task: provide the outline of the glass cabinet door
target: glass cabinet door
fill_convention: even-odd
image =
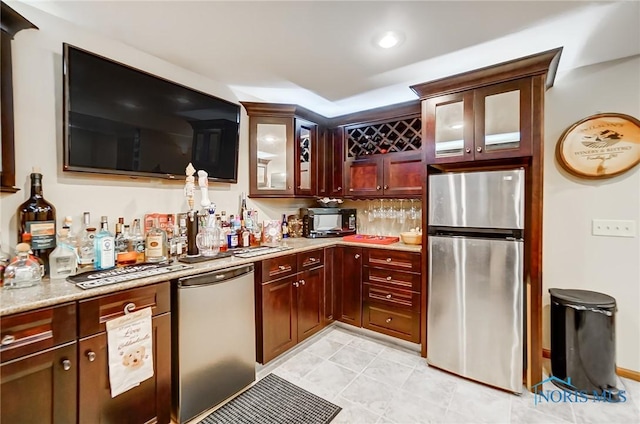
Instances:
[[[426,118],[427,131],[425,148],[428,162],[433,163],[455,162],[473,159],[473,110],[472,93],[459,93],[428,99],[423,103],[423,113]]]
[[[531,137],[530,133],[531,125],[531,83],[529,78],[500,84],[476,90],[475,99],[476,124],[475,139],[476,158],[523,156],[530,154],[531,148]]]
[[[250,195],[258,196],[263,195],[267,196],[272,195],[293,194],[293,165],[294,161],[293,154],[293,118],[267,117],[250,117],[250,153],[251,157],[250,164]]]
[[[295,193],[299,195],[316,195],[316,178],[315,165],[317,161],[316,155],[317,149],[317,126],[310,122],[305,121],[301,119],[296,119],[296,136],[295,145],[296,149],[295,174],[296,188]]]

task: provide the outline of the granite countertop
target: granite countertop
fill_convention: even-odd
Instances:
[[[399,242],[387,245],[382,245],[367,243],[346,242],[341,239],[328,238],[322,239],[290,238],[283,241],[280,246],[292,248],[290,249],[249,258],[229,257],[191,264],[192,268],[177,271],[84,290],[65,280],[53,280],[45,279],[41,285],[19,289],[0,289],[0,316],[6,315],[69,302],[160,282],[222,269],[237,266],[248,264],[275,257],[292,254],[314,249],[338,245],[343,245],[415,252],[421,252],[421,246],[409,245]]]

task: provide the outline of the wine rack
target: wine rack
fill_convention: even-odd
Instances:
[[[420,150],[422,146],[422,124],[420,116],[416,115],[397,120],[377,123],[372,123],[355,126],[350,126],[345,128],[347,155],[348,158],[353,158],[368,155]]]

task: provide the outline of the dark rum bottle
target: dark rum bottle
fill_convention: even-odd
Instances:
[[[49,256],[56,246],[56,211],[54,206],[43,198],[42,183],[42,174],[38,171],[34,169],[30,176],[31,180],[31,197],[17,208],[18,242],[22,241],[22,235],[26,233],[31,234],[31,247],[33,254],[43,260],[45,267],[45,273],[48,274],[49,270]]]

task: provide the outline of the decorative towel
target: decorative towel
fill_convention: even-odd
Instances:
[[[112,398],[138,385],[143,381],[153,376],[153,362],[151,308],[146,308],[106,322],[108,349],[109,371],[111,394]]]

